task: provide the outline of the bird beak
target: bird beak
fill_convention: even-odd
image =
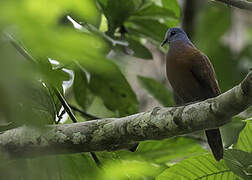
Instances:
[[[164,40],[161,44],[161,48],[162,47],[167,43],[168,43],[168,39],[167,38],[165,39]]]

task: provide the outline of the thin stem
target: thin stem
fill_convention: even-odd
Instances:
[[[73,123],[77,123],[78,122],[71,109],[68,104],[65,100],[64,98],[59,91],[59,90],[54,87],[53,88],[53,89],[56,95],[60,101],[63,107],[68,114],[70,118],[73,122]]]
[[[74,106],[69,104],[69,107],[74,111],[78,112],[85,118],[89,119],[90,120],[101,119],[101,118],[94,116],[85,112]]]

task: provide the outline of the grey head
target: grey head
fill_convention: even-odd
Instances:
[[[187,36],[187,34],[182,30],[184,29],[178,28],[169,28],[165,35],[165,38],[162,43],[161,46],[163,46],[167,43],[169,43],[169,44],[176,41],[182,41],[189,44],[193,46],[192,42],[191,42]]]

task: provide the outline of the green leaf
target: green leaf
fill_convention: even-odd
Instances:
[[[233,53],[229,46],[225,45],[222,40],[222,37],[227,33],[231,26],[231,17],[230,8],[216,4],[210,3],[206,10],[202,12],[202,17],[196,28],[195,37],[196,43],[195,43],[200,50],[207,55],[213,64],[217,77],[220,87],[224,91],[225,91],[231,88],[236,84],[239,83],[242,78],[241,73],[237,69],[238,64],[239,60],[238,58],[231,53]],[[210,27],[214,27],[214,31],[208,28]],[[223,67],[225,67],[225,71],[223,71]],[[215,22],[217,18],[219,21]]]
[[[0,179],[11,180],[16,180],[21,178],[27,180],[31,180],[35,179],[40,180],[50,179],[57,180],[73,180],[92,179],[96,179],[99,175],[99,171],[97,167],[93,161],[88,154],[78,154],[76,155],[63,155],[43,157],[31,159],[22,159],[18,160],[6,161],[2,162],[0,166]]]
[[[111,161],[107,163],[103,166],[104,173],[100,179],[103,180],[108,180],[108,179],[113,180],[117,180],[136,179],[154,179],[162,170],[158,165],[151,163],[142,161],[138,161],[134,160],[132,161],[126,160],[120,161],[116,160],[118,161]]]
[[[138,158],[153,162],[160,164],[166,164],[172,161],[172,160],[175,161],[189,156],[198,155],[207,151],[202,148],[202,147],[199,142],[193,139],[182,137],[177,137],[175,138],[171,138],[160,141],[151,141],[141,142],[137,150],[138,151],[134,153],[133,158]]]
[[[221,38],[224,34],[224,33],[228,31],[231,25],[231,17],[230,8],[220,5],[212,3],[210,3],[205,11],[202,12],[201,16],[202,16],[201,20],[197,25],[195,36],[195,39],[200,48],[203,52],[207,53],[213,49],[211,48],[215,48],[216,47],[211,47],[211,44],[215,44],[220,42]],[[215,29],[214,31],[210,29],[209,28],[209,27],[213,27],[214,24]],[[215,20],[218,19],[218,21]]]
[[[246,124],[244,121],[241,120],[244,120],[238,117],[233,117],[232,121],[231,122],[227,124],[222,127],[221,126],[221,131],[222,139],[224,143],[224,147],[227,148],[233,144],[235,144],[237,142],[239,135],[240,132],[242,131]]]
[[[102,98],[103,101],[105,106],[109,109],[113,111],[120,116],[126,116],[138,112],[138,103],[135,92],[134,92],[124,76],[120,71],[118,67],[110,61],[107,61],[107,65],[111,66],[112,70],[108,73],[104,72],[100,74],[96,73],[91,73],[90,84],[90,88],[94,94]]]
[[[226,180],[235,180],[236,176],[226,167],[223,161],[217,162],[210,153],[205,155],[202,155],[189,158],[182,161],[167,169],[156,178],[156,180],[172,180],[177,179],[184,180],[188,179],[192,180],[205,179]]]
[[[156,80],[154,79],[141,76],[138,76],[138,79],[141,85],[155,98],[163,105],[166,106],[172,106],[173,104],[173,97],[171,92],[162,84]]]
[[[251,153],[252,151],[252,138],[251,140],[252,134],[252,122],[248,121],[246,124],[245,128],[242,130],[239,136],[238,143],[237,141],[236,148],[237,148],[244,151],[249,152]]]
[[[177,16],[175,17],[180,17],[180,8],[178,3],[177,0],[162,0],[162,3],[163,7],[164,7],[172,11],[173,11],[173,13]]]
[[[55,109],[53,100],[47,88],[44,84],[35,80],[34,81],[28,82],[23,82],[23,87],[19,89],[20,96],[17,100],[17,104],[16,107],[21,121],[24,121],[20,123],[23,123],[38,126],[40,126],[46,124],[50,124],[54,122],[56,115],[56,111]]]
[[[134,39],[136,38],[131,38],[130,36],[126,38],[128,39],[127,40],[129,43],[129,48],[133,50],[134,52],[133,51],[133,56],[144,59],[152,59],[153,57],[152,58],[152,53],[143,45],[139,42],[139,40]]]
[[[74,71],[74,75],[73,90],[74,91],[75,99],[79,106],[83,108],[85,110],[90,106],[94,98],[94,97],[90,90],[88,86],[88,81],[86,76],[86,72],[83,69],[76,67]]]
[[[165,19],[170,18],[176,18],[174,12],[169,9],[164,8],[153,3],[149,5],[142,8],[135,13],[131,17],[131,18],[148,19],[153,19],[157,20],[161,18]]]
[[[116,28],[120,27],[134,12],[136,8],[135,5],[134,0],[126,0],[128,1],[122,0],[98,0],[99,3],[102,9],[102,10],[108,21],[108,34],[112,37],[114,33]]]
[[[126,23],[126,26],[128,30],[138,36],[147,38],[155,40],[158,44],[161,43],[168,28],[168,26],[159,22],[160,21],[149,19],[150,20],[142,19],[131,19],[130,21]]]
[[[91,114],[97,117],[103,117],[101,118],[112,117],[117,117],[115,116],[119,115],[114,112],[110,110],[105,106],[101,97],[95,96],[93,101],[89,108],[87,109],[87,113]]]
[[[237,175],[241,177],[245,180],[251,180],[252,178],[252,154],[242,151],[233,149],[229,149],[225,151],[224,155],[224,159],[227,166]]]

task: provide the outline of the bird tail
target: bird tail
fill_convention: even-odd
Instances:
[[[205,132],[207,137],[208,143],[213,154],[215,159],[218,161],[223,158],[223,147],[220,131],[219,129],[209,129],[211,130],[206,130]]]

